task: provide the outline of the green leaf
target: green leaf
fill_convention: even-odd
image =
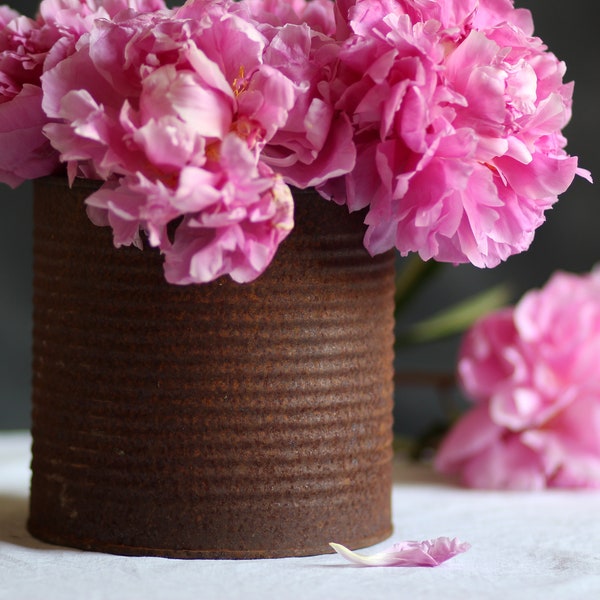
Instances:
[[[396,344],[397,346],[428,342],[445,338],[462,332],[469,328],[477,319],[507,304],[511,301],[512,294],[508,285],[503,283],[486,290],[472,297],[462,301],[439,313],[414,325],[403,334],[398,334]]]

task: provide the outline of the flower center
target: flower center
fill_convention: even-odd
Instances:
[[[238,77],[234,78],[232,83],[232,87],[234,94],[236,98],[242,93],[247,90],[248,86],[248,82],[245,76],[245,69],[243,65],[240,65],[238,73]]]

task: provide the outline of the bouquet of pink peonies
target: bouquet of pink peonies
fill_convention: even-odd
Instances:
[[[512,0],[309,0],[190,0],[179,8],[168,8],[159,0],[43,0],[34,21],[4,6],[0,10],[0,180],[14,187],[24,180],[55,174],[99,180],[101,186],[86,199],[89,217],[95,224],[112,226],[115,246],[148,244],[162,251],[166,280],[176,284],[203,283],[227,274],[240,283],[253,280],[267,268],[281,243],[293,228],[294,201],[290,187],[315,187],[324,198],[365,214],[365,246],[372,255],[396,248],[404,255],[415,251],[424,259],[491,267],[528,247],[545,214],[577,174],[590,177],[567,152],[561,131],[571,116],[572,85],[563,82],[565,67],[534,34],[530,11],[514,8]]]
[[[458,371],[463,388],[475,405],[455,425],[443,441],[435,460],[438,471],[459,475],[465,485],[484,488],[537,489],[548,487],[579,488],[600,488],[600,371],[598,367],[600,352],[600,268],[584,275],[556,272],[542,289],[527,292],[516,306],[495,311],[478,321],[465,336],[460,352]]]

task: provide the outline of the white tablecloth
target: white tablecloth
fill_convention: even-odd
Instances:
[[[426,467],[397,463],[393,495],[394,535],[391,539],[363,552],[370,553],[405,539],[427,539],[442,536],[456,537],[473,545],[470,550],[435,568],[360,568],[345,562],[338,555],[270,560],[217,561],[121,557],[51,546],[33,539],[25,530],[29,476],[29,436],[24,433],[0,433],[0,600],[184,600],[324,599],[331,600],[419,599],[462,600],[576,599],[581,600],[600,598],[600,492],[573,492],[499,493],[459,489],[438,477]]]

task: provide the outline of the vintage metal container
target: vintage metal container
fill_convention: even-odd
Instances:
[[[186,558],[246,558],[294,556],[328,552],[330,540],[355,548],[381,541],[391,534],[391,500],[394,255],[370,257],[362,246],[363,216],[324,200],[311,191],[296,191],[296,226],[265,274],[253,283],[241,285],[224,278],[206,285],[176,286],[164,281],[160,255],[152,249],[113,248],[110,229],[93,226],[85,214],[84,199],[96,184],[80,181],[71,190],[62,178],[48,178],[35,182],[34,276],[33,449],[29,531],[38,538],[58,544],[111,553]]]

